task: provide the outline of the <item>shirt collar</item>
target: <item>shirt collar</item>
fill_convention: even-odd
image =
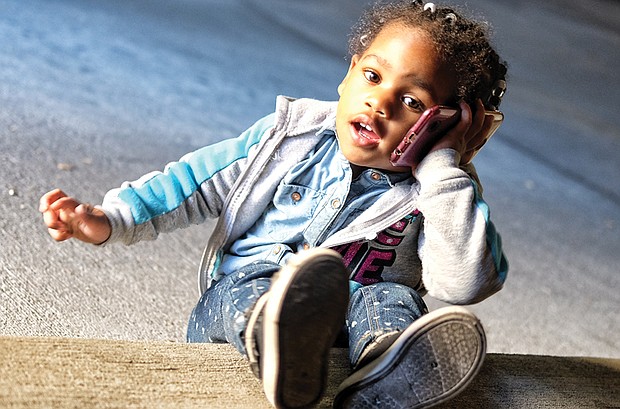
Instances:
[[[388,183],[392,187],[401,182],[403,182],[412,177],[411,172],[386,172],[382,170],[376,169],[371,169],[364,171],[364,173],[369,172],[373,172],[378,174],[382,176]]]

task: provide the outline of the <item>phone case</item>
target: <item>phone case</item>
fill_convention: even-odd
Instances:
[[[490,128],[487,132],[487,135],[484,137],[485,141],[484,143],[489,140],[498,129],[503,122],[504,116],[502,112],[497,110],[485,110],[485,116],[492,116],[492,123]],[[479,148],[470,159],[470,163],[480,150]]]
[[[402,141],[393,152],[390,157],[391,163],[395,166],[411,167],[416,166],[428,152],[436,141],[451,127],[457,122],[460,116],[460,109],[446,106],[437,105],[427,109],[405,135]]]

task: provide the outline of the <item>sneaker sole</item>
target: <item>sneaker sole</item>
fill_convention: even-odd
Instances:
[[[329,351],[343,326],[348,304],[348,278],[339,254],[327,249],[316,249],[296,255],[278,274],[272,285],[264,313],[263,380],[263,387],[268,400],[277,408],[299,408],[311,405],[320,399],[326,387]]]
[[[479,371],[486,353],[486,338],[481,324],[475,316],[462,307],[446,307],[427,314],[416,321],[379,357],[347,378],[341,385],[334,401],[334,408],[359,408],[380,407],[417,409],[430,407],[449,400],[464,390]]]

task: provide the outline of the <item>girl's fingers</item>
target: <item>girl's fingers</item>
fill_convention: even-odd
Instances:
[[[475,106],[475,113],[470,130],[470,135],[467,141],[467,145],[465,153],[461,156],[461,164],[468,164],[482,147],[486,144],[488,132],[492,125],[493,117],[485,114],[485,110],[481,100],[477,100]]]
[[[473,115],[472,122],[468,131],[469,135],[468,141],[475,140],[479,138],[480,132],[484,127],[485,119],[484,107],[481,101],[477,100],[474,104],[473,110],[474,114]],[[468,148],[470,145],[468,142]]]
[[[57,199],[52,203],[48,207],[48,209],[58,212],[63,211],[67,214],[74,212],[76,207],[78,207],[81,203],[75,199],[67,196],[64,196]]]
[[[60,229],[61,230],[52,229],[48,229],[48,232],[52,238],[56,241],[64,241],[73,237],[72,234],[64,230]]]
[[[53,239],[57,241],[63,241],[73,237],[73,226],[75,215],[75,208],[79,205],[79,201],[67,196],[61,189],[55,189],[43,195],[39,202],[39,209],[43,214],[44,222],[48,229],[48,232]]]
[[[55,229],[59,229],[63,227],[65,223],[63,223],[59,220],[58,215],[56,212],[49,210],[43,213],[43,217],[45,225],[49,228]]]
[[[39,211],[44,212],[55,202],[59,199],[67,196],[62,190],[58,189],[53,190],[48,192],[42,196],[39,202]]]
[[[472,122],[472,110],[470,106],[464,101],[460,101],[461,115],[461,119],[459,122],[460,127],[460,131],[464,134],[468,132],[471,126]]]

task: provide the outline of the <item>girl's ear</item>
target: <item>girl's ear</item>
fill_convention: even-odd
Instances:
[[[359,60],[360,56],[356,54],[352,56],[349,68],[348,69],[347,73],[339,85],[337,89],[339,95],[342,95],[342,92],[346,84],[353,69]]]

